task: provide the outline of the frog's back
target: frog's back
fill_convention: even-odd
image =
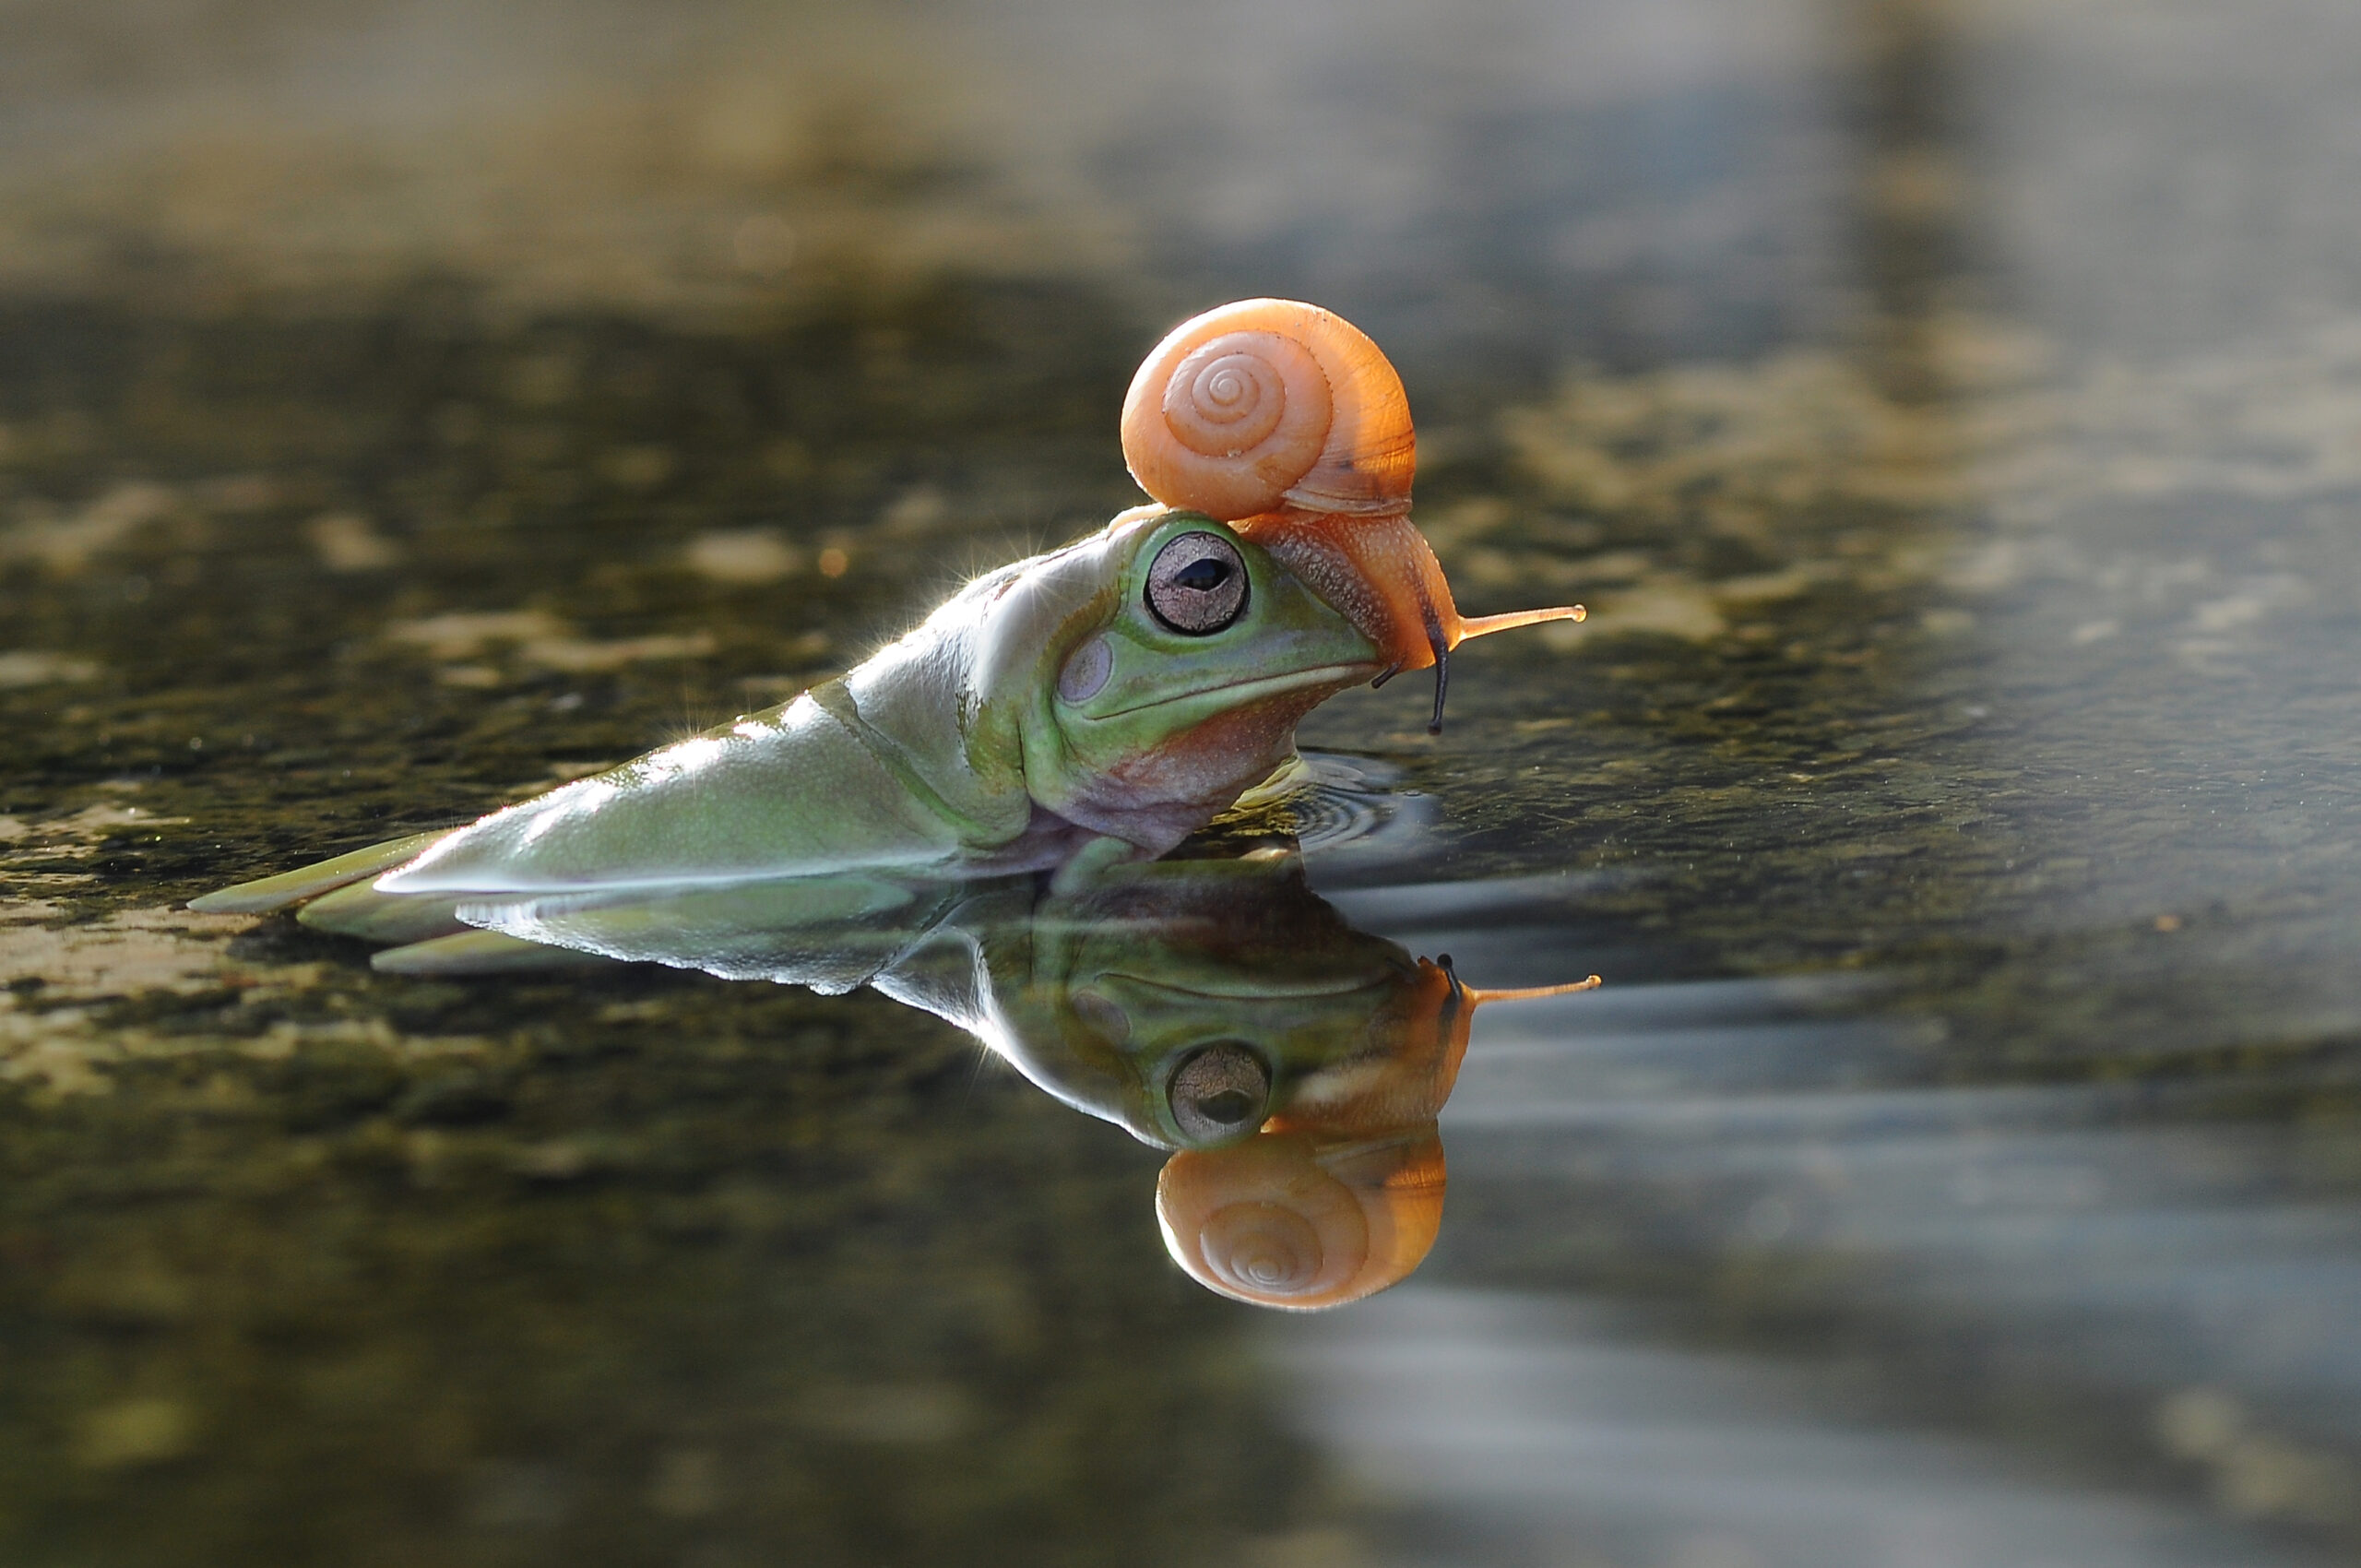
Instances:
[[[607,773],[585,778],[461,828],[377,884],[385,893],[503,893],[701,883],[819,873],[853,866],[921,865],[949,859],[962,849],[960,826],[935,810],[823,704],[807,694],[781,708],[651,753]]]
[[[921,866],[948,860],[963,850],[961,827],[808,693],[789,704],[668,747],[443,834],[416,835],[194,899],[191,908],[212,912],[265,912],[371,882],[378,897],[340,913],[381,919],[385,901],[675,885],[824,873],[848,867]]]

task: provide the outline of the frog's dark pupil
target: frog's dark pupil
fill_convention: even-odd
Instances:
[[[1176,585],[1197,592],[1210,592],[1221,585],[1231,575],[1228,563],[1208,555],[1192,562],[1176,572],[1171,580]]]
[[[1211,636],[1231,627],[1245,611],[1250,585],[1246,566],[1234,545],[1217,535],[1192,531],[1168,540],[1151,562],[1145,594],[1147,609],[1164,628],[1189,636]]]

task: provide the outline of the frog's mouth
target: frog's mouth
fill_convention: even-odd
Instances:
[[[1374,660],[1357,660],[1235,682],[1217,682],[1182,692],[1164,695],[1132,706],[1095,715],[1095,719],[1103,721],[1216,695],[1228,698],[1233,705],[1242,705],[1318,685],[1351,686],[1373,677],[1382,667]]]

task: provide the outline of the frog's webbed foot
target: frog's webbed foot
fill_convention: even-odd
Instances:
[[[480,975],[600,966],[615,962],[603,955],[529,941],[493,931],[472,929],[381,951],[372,956],[372,968],[378,972],[415,977]]]
[[[452,896],[387,894],[377,891],[369,880],[352,882],[307,902],[296,914],[299,923],[314,930],[384,944],[405,944],[458,933],[470,928],[457,917],[458,899]]]
[[[222,889],[190,900],[187,908],[201,913],[267,913],[380,875],[412,860],[445,834],[436,831],[414,835],[354,851],[290,872]]]

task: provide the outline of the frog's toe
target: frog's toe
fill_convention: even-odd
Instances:
[[[458,933],[470,929],[457,917],[457,898],[381,893],[367,881],[355,881],[306,903],[297,913],[298,922],[320,931],[388,945],[407,944]]]
[[[405,863],[445,835],[440,831],[414,835],[354,851],[297,870],[222,889],[190,900],[188,909],[202,913],[265,913],[292,905],[375,875]]]
[[[374,953],[371,966],[379,972],[409,976],[484,975],[599,965],[613,962],[603,956],[531,942],[495,932],[473,929]]]

